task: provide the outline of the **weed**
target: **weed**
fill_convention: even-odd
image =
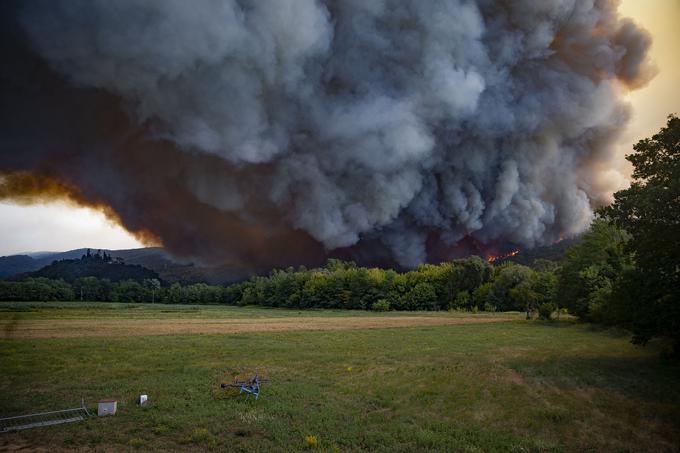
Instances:
[[[141,448],[145,446],[145,442],[143,439],[137,438],[132,438],[128,441],[128,445],[134,448]]]
[[[304,439],[304,443],[306,447],[311,448],[317,448],[319,445],[319,441],[316,435],[306,435]]]
[[[190,436],[190,442],[196,445],[201,445],[209,447],[216,447],[216,440],[211,432],[206,428],[195,428],[192,432]]]

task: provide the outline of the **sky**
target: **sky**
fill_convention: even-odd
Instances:
[[[47,251],[61,251],[84,247],[118,249],[142,247],[141,243],[119,226],[112,223],[100,212],[59,202],[25,206],[0,201],[0,255],[10,255],[24,252]],[[616,164],[626,173],[630,171],[623,157],[632,150],[632,145],[640,139],[651,135],[660,129],[669,113],[680,113],[680,92],[677,88],[680,81],[680,60],[677,45],[680,40],[680,0],[622,0],[620,8],[622,15],[630,17],[649,31],[653,38],[651,57],[658,69],[658,74],[647,86],[627,95],[627,99],[633,105],[633,117],[628,127],[622,134],[620,144],[620,162]]]
[[[622,137],[622,154],[630,152],[634,143],[657,132],[666,123],[666,117],[671,113],[680,114],[680,62],[678,44],[680,40],[680,0],[623,0],[619,10],[622,15],[630,17],[649,31],[653,37],[651,56],[657,67],[659,73],[646,87],[628,94],[627,98],[633,107],[633,117]]]
[[[101,212],[64,203],[55,203],[32,205],[22,205],[2,203],[0,207],[0,255],[7,255],[43,251],[63,251],[86,247],[101,249],[122,249],[143,247],[144,246],[122,228],[106,219]]]

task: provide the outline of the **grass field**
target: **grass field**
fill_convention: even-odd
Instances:
[[[147,304],[87,304],[83,306],[77,303],[45,305],[16,303],[0,306],[0,339],[138,336],[188,334],[221,334],[255,332],[303,331],[308,330],[322,331],[354,329],[451,325],[503,322],[522,319],[521,313],[487,313],[477,314],[418,312],[372,314],[366,311],[314,310],[307,311],[207,306],[163,306]]]
[[[92,302],[0,302],[0,320],[73,319],[235,319],[307,317],[343,317],[412,316],[414,312],[396,312],[382,313],[359,310],[320,310],[316,309],[298,310],[256,307],[244,307],[209,305],[185,305],[126,303]],[[418,312],[418,316],[442,316],[438,312]]]
[[[570,322],[552,323],[521,320],[521,315],[402,314],[331,311],[296,311],[241,308],[150,305],[0,303],[0,325],[13,325],[0,336],[0,417],[76,406],[82,396],[92,409],[98,400],[109,396],[119,400],[119,414],[71,424],[0,435],[0,449],[135,451],[211,450],[224,451],[680,451],[680,365],[661,359],[654,343],[643,349],[630,344],[627,337]],[[77,332],[58,338],[17,338],[27,324],[38,321],[51,322],[68,331],[68,322],[90,320],[105,331],[107,322],[141,319],[150,324],[188,320],[257,320],[263,324],[292,319],[299,327],[318,318],[342,323],[367,318],[371,328],[349,326],[344,330],[296,330],[207,334],[80,336]],[[219,382],[259,371],[271,379],[258,402],[219,389]],[[445,324],[378,328],[400,318],[436,319]],[[150,403],[141,409],[133,403],[139,393],[149,393]]]

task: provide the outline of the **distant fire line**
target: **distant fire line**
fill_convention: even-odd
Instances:
[[[502,259],[512,257],[517,255],[520,251],[518,250],[513,250],[513,251],[500,255],[491,255],[487,256],[487,262],[492,263]]]

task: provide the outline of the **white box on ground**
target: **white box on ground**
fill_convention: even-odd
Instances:
[[[98,416],[112,415],[115,414],[117,407],[117,401],[112,399],[105,399],[99,401],[98,406]]]
[[[148,399],[148,395],[144,394],[142,394],[139,396],[138,403],[140,406],[144,406]]]

